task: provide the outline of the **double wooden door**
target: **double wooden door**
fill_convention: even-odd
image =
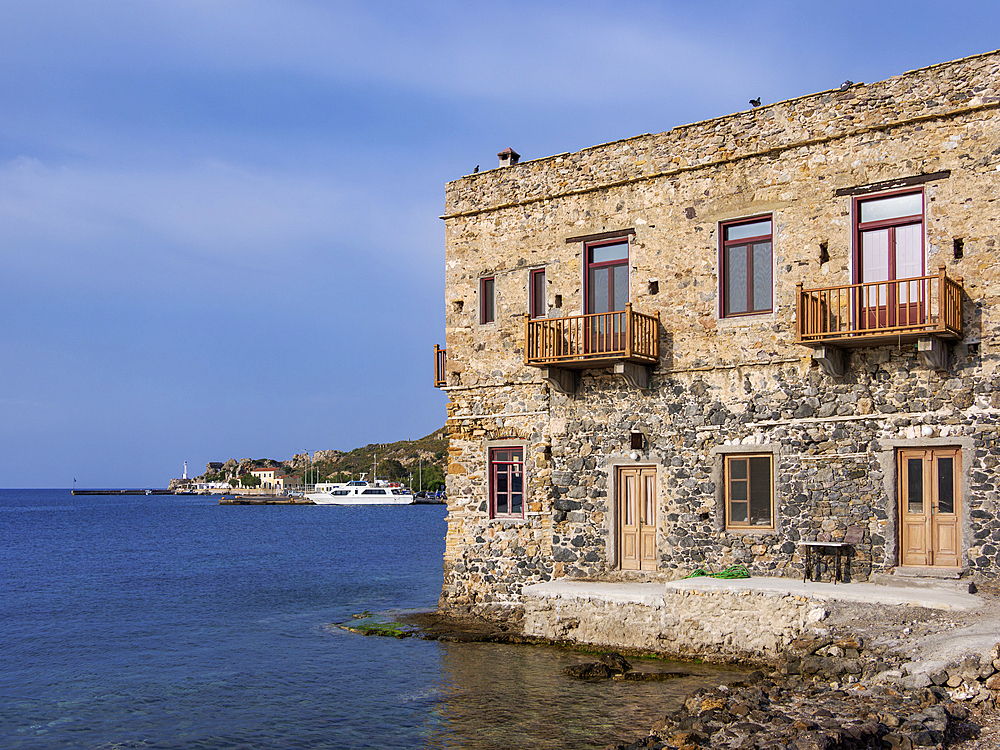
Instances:
[[[619,467],[617,474],[617,503],[619,564],[622,570],[653,571],[657,570],[657,528],[656,467]]]
[[[961,453],[959,448],[900,450],[898,456],[898,473],[900,520],[900,563],[905,566],[960,567],[961,547],[961,478],[960,463]]]

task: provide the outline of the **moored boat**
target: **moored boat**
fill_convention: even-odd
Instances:
[[[408,505],[414,503],[414,497],[408,488],[381,483],[372,484],[364,480],[356,480],[345,483],[322,483],[316,485],[314,491],[305,493],[305,497],[317,504],[348,505]]]

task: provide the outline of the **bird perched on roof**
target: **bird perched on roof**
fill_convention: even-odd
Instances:
[[[478,173],[480,168],[479,164],[478,166],[477,164],[474,170],[474,173]]]
[[[848,88],[854,84],[854,82],[848,79],[849,80],[845,80],[840,86],[840,90],[844,90]]]
[[[754,108],[761,106],[761,98],[759,97],[755,99],[751,99],[749,102],[752,106]]]

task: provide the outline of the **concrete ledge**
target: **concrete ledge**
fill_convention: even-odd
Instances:
[[[525,635],[602,647],[652,652],[679,657],[723,661],[774,662],[789,644],[828,616],[827,601],[846,601],[888,605],[914,606],[946,610],[971,610],[982,603],[977,596],[945,589],[889,587],[865,584],[806,583],[793,579],[759,578],[736,580],[696,578],[670,582],[616,583],[560,579],[525,587],[522,592]]]
[[[881,604],[924,607],[931,609],[966,611],[979,607],[983,601],[974,595],[954,590],[953,586],[915,586],[911,588],[902,585],[886,586],[862,583],[848,584],[838,584],[819,582],[803,582],[797,579],[769,578],[755,578],[735,580],[720,580],[706,577],[669,582],[665,584],[668,590],[713,591],[753,591],[778,596],[794,595],[823,601],[834,600]]]
[[[560,579],[524,587],[523,597],[555,597],[597,600],[622,603],[662,604],[665,594],[672,592],[727,592],[731,594],[753,592],[775,596],[794,596],[810,598],[820,601],[834,600],[922,607],[933,609],[966,611],[979,607],[983,601],[975,595],[957,591],[948,585],[937,586],[922,584],[911,588],[901,585],[886,586],[873,584],[836,584],[820,582],[803,582],[797,579],[773,578],[757,578],[729,580],[701,577],[666,582],[644,583],[611,583]]]

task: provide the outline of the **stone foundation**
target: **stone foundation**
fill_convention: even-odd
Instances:
[[[595,647],[657,653],[676,658],[697,659],[713,662],[775,663],[788,645],[827,614],[818,601],[803,596],[771,594],[744,590],[727,592],[680,590],[668,590],[661,584],[605,585],[589,583],[578,589],[567,586],[530,586],[523,590],[524,619],[522,624],[524,635],[591,645]]]

